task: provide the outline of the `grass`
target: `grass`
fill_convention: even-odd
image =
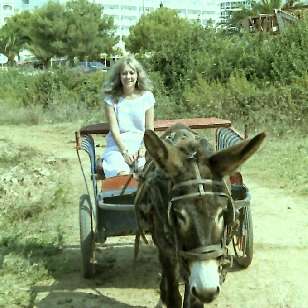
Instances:
[[[299,130],[294,131],[290,130],[281,135],[282,127],[271,127],[272,131],[267,132],[267,136],[260,149],[241,167],[241,171],[244,176],[248,176],[254,181],[262,182],[271,187],[283,189],[291,193],[302,195],[308,195],[308,136],[303,132]],[[206,129],[201,134],[209,140],[211,144],[215,144],[215,134],[213,130]],[[238,129],[241,133],[243,130],[238,122],[233,126]],[[250,131],[249,137],[255,136],[256,132]],[[265,129],[256,129],[258,133]]]
[[[0,139],[0,168],[16,166],[16,163],[27,161],[27,160],[35,158],[39,156],[39,153],[32,148],[27,146],[24,146],[16,147],[7,139]]]
[[[13,144],[8,140],[1,138],[0,143],[0,182],[5,185],[0,185],[0,277],[0,307],[30,307],[34,299],[33,290],[35,285],[42,281],[52,281],[62,274],[78,270],[80,255],[76,255],[76,262],[71,262],[73,257],[71,251],[68,257],[62,249],[63,244],[69,237],[64,217],[70,206],[69,196],[70,184],[67,176],[63,176],[64,166],[58,163],[50,165],[46,164],[46,157],[40,152],[28,146],[20,146]],[[308,177],[307,173],[308,159],[308,139],[305,134],[296,133],[292,130],[285,132],[285,127],[277,127],[270,131],[263,146],[243,167],[243,174],[248,176],[252,179],[273,187],[279,187],[291,193],[304,195],[308,195]],[[76,110],[76,116],[79,120],[78,124],[66,124],[74,119],[73,114],[65,120],[69,113],[70,107],[66,106],[66,111],[61,114],[60,109],[51,111],[47,116],[36,110],[37,114],[32,119],[40,119],[29,124],[45,123],[51,119],[59,124],[53,124],[53,132],[58,135],[63,134],[68,135],[66,125],[80,127],[87,123],[94,123],[103,121],[103,116],[101,110],[96,110],[95,114],[85,113],[81,123]],[[0,112],[0,118],[5,116],[5,112]],[[18,124],[18,112],[15,117]],[[49,124],[37,128],[49,127]],[[15,115],[12,110],[11,116]]]
[[[19,106],[11,105],[6,102],[0,101],[0,123],[3,125],[7,124],[12,125],[17,125],[21,124],[30,125],[49,124],[53,123],[74,122],[82,119],[82,120],[90,123],[101,122],[103,121],[104,115],[101,107],[97,107],[92,109],[87,107],[85,104],[81,103],[79,105],[73,104],[56,105],[51,108],[45,109],[38,105],[34,106],[25,106],[21,105]]]
[[[308,174],[307,170],[308,162],[308,139],[307,135],[301,134],[297,134],[294,132],[290,132],[284,135],[278,136],[268,135],[265,143],[262,147],[243,167],[243,171],[252,178],[271,186],[281,188],[291,193],[306,195],[308,195]]]
[[[69,195],[69,183],[63,180],[63,166],[61,162],[50,165],[46,161],[46,157],[40,152],[30,147],[21,146],[11,143],[5,139],[0,139],[0,146],[1,151],[0,160],[1,183],[0,192],[0,277],[0,307],[29,307],[32,300],[32,287],[38,282],[44,280],[52,280],[55,273],[62,269],[68,263],[59,261],[63,258],[61,251],[65,234],[63,220],[59,218],[59,210],[62,215],[67,207]]]

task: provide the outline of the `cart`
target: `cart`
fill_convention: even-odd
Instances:
[[[102,140],[102,135],[106,135],[109,131],[108,123],[99,123],[81,128],[75,135],[76,143],[76,149],[87,192],[80,197],[79,211],[80,225],[81,269],[84,278],[92,278],[95,274],[95,249],[98,244],[103,244],[109,237],[118,236],[135,235],[138,230],[135,212],[134,199],[139,183],[133,174],[105,178],[102,166],[101,158],[97,156],[96,149],[100,146],[96,139]],[[239,171],[229,177],[231,185],[231,193],[238,216],[238,225],[233,232],[232,240],[233,252],[230,257],[240,266],[245,268],[250,265],[253,255],[253,235],[252,218],[250,206],[250,194]],[[162,132],[178,122],[194,129],[198,129],[204,132],[212,131],[213,141],[217,150],[223,149],[243,140],[245,138],[233,128],[229,120],[214,118],[195,118],[191,119],[161,120],[155,121],[155,132]],[[86,152],[90,162],[90,180],[86,175],[80,156],[80,151]],[[91,186],[87,184],[91,181]]]

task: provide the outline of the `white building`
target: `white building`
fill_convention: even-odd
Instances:
[[[0,27],[2,27],[5,23],[7,18],[15,14],[16,12],[15,5],[15,1],[13,0],[0,0]]]
[[[129,27],[137,23],[141,15],[151,12],[160,7],[160,5],[177,10],[178,14],[191,20],[196,20],[205,26],[209,23],[216,24],[226,20],[230,14],[231,11],[236,9],[243,5],[250,6],[250,0],[165,0],[88,0],[101,5],[104,7],[104,13],[108,15],[113,16],[117,27],[117,33],[121,38],[129,33]],[[48,2],[48,0],[0,0],[0,27],[4,24],[7,18],[23,10],[32,10],[37,8]],[[62,4],[68,0],[57,0]]]
[[[251,0],[242,0],[238,1],[228,0],[220,0],[220,23],[226,23],[230,17],[232,13],[232,12],[237,11],[242,9],[242,7],[249,8],[251,8]]]
[[[113,17],[117,28],[117,35],[119,35],[121,39],[129,34],[129,27],[137,23],[140,17],[157,9],[162,5],[169,8],[174,9],[178,12],[179,16],[185,17],[191,20],[199,21],[204,27],[210,23],[215,23],[219,22],[220,16],[220,2],[216,0],[184,0],[180,1],[172,0],[126,0],[122,1],[116,0],[93,0],[97,3],[102,5],[104,14],[108,15]]]
[[[6,21],[7,18],[19,12],[28,10],[31,11],[40,7],[48,2],[48,0],[0,0],[0,27],[4,25]],[[61,3],[63,3],[67,0],[54,0],[52,1],[57,1]]]
[[[117,30],[116,34],[120,37],[119,48],[124,49],[123,37],[129,35],[129,29],[132,25],[136,24],[141,16],[157,9],[162,5],[168,8],[175,9],[181,17],[186,17],[187,19],[199,22],[204,26],[211,24],[215,25],[226,21],[232,12],[242,6],[250,7],[250,0],[163,0],[88,0],[97,4],[102,5],[104,14],[108,15],[113,17]],[[0,28],[4,25],[8,17],[25,10],[33,10],[40,7],[48,2],[48,0],[0,0]],[[61,3],[64,3],[68,0],[57,0]]]

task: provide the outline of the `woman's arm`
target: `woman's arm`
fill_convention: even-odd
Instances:
[[[155,130],[154,129],[154,106],[153,106],[146,111],[145,116],[145,129]],[[139,157],[144,157],[145,155],[146,150],[144,146],[145,145],[142,145],[139,150],[138,153]]]
[[[113,106],[105,104],[105,112],[107,120],[109,124],[110,130],[112,134],[113,138],[119,149],[122,154],[127,150],[121,138],[120,132],[114,109],[113,110]]]
[[[133,163],[136,158],[135,155],[130,155],[125,145],[122,140],[120,133],[120,131],[116,117],[113,107],[114,106],[108,105],[106,103],[105,108],[106,118],[107,118],[113,138],[126,162],[130,165]]]
[[[155,130],[154,129],[154,106],[153,106],[147,110],[145,114],[145,129]]]

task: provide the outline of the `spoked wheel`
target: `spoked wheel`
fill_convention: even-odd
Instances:
[[[239,228],[234,236],[232,240],[235,254],[235,261],[243,268],[247,268],[251,264],[253,256],[253,230],[251,210],[249,206],[241,208],[239,215],[240,224]]]
[[[95,273],[95,245],[93,227],[91,221],[91,201],[89,195],[86,194],[81,196],[80,201],[79,211],[80,229],[80,236],[81,256],[82,260],[81,267],[82,274],[84,278],[92,278]]]

